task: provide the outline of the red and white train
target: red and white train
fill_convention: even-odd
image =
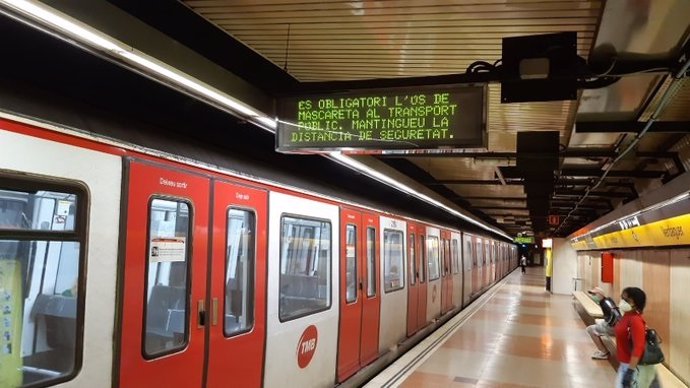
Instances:
[[[270,183],[193,161],[47,125],[36,126],[0,118],[0,387],[56,386],[89,388],[300,387],[331,387],[343,381],[443,315],[454,314],[517,266],[516,249],[512,244],[301,190]]]

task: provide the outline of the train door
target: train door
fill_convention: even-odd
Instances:
[[[442,246],[440,241],[441,237],[439,229],[430,227],[426,227],[426,249],[427,287],[427,314],[426,319],[428,322],[438,317],[441,313],[442,282],[441,277],[441,254]]]
[[[469,304],[473,291],[473,270],[476,263],[474,256],[474,250],[471,236],[464,233],[462,235],[462,240],[463,246],[462,251],[463,261],[462,259],[463,269],[463,307]]]
[[[461,251],[461,237],[459,233],[451,233],[451,254],[452,260],[451,267],[453,280],[452,297],[452,303],[453,307],[461,307],[463,304],[463,299],[462,295],[463,291],[463,275]]]
[[[408,281],[409,285],[408,290],[408,305],[407,328],[407,335],[410,336],[414,334],[419,328],[418,316],[419,314],[419,299],[420,277],[418,263],[416,240],[418,235],[416,225],[412,223],[408,223],[408,257]]]
[[[424,328],[429,321],[427,319],[427,296],[428,290],[426,258],[426,239],[424,234],[425,230],[425,226],[418,225],[417,229],[419,234],[418,239],[418,243],[416,244],[417,262],[419,273],[418,304],[418,309],[417,324],[419,329]]]
[[[501,241],[497,243],[498,248],[497,269],[497,280],[499,280],[503,277],[504,271],[504,245]]]
[[[212,254],[211,265],[209,347],[207,379],[207,388],[218,388],[230,385],[252,388],[261,386],[265,337],[265,327],[267,219],[267,191],[216,181],[214,185]]]
[[[206,338],[206,282],[208,255],[208,228],[210,181],[204,177],[130,160],[128,164],[128,183],[126,233],[121,289],[121,322],[119,386],[131,388],[157,386],[175,388],[193,388],[202,386]]]
[[[377,247],[377,234],[378,224],[376,215],[363,213],[341,207],[340,227],[341,237],[340,267],[344,269],[340,273],[340,312],[338,358],[338,380],[343,381],[369,362],[378,356],[378,325],[380,297],[376,280],[378,272]]]
[[[452,309],[452,288],[453,284],[452,280],[451,263],[450,236],[450,232],[446,231],[441,231],[442,255],[441,253],[442,263],[442,278],[441,313],[444,314]]]
[[[483,279],[483,289],[488,287],[490,283],[491,263],[491,247],[489,239],[484,239],[483,242],[484,251],[483,262],[483,273],[482,271]]]
[[[477,296],[476,295],[480,293],[483,287],[483,259],[484,255],[483,242],[481,238],[477,237],[473,237],[474,244],[475,250],[474,252],[475,254],[474,258],[476,262],[473,268],[473,295]]]
[[[379,219],[377,215],[370,213],[362,213],[362,229],[363,253],[361,262],[363,270],[363,278],[366,279],[364,290],[360,291],[363,293],[362,334],[360,341],[360,362],[363,367],[377,358],[379,353],[379,328],[380,318],[381,288],[380,284],[377,280],[381,270],[380,246]]]
[[[492,284],[496,282],[496,263],[498,260],[498,242],[491,240],[491,276],[490,283]]]
[[[507,266],[508,253],[507,248],[508,248],[507,244],[503,243],[501,244],[502,250],[502,261],[501,278],[505,277],[505,276],[507,272],[508,264]]]

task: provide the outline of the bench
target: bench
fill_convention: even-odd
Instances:
[[[669,370],[662,364],[658,364],[656,367],[657,375],[662,387],[665,388],[688,388],[688,385],[684,384],[678,377]]]
[[[594,324],[596,319],[600,319],[603,318],[603,313],[600,306],[590,298],[588,294],[582,291],[576,291],[572,293],[574,298],[577,303],[574,303],[575,308],[585,323],[588,325]]]
[[[589,297],[587,293],[580,291],[573,292],[574,299],[578,303],[574,303],[576,310],[587,325],[595,324],[595,320],[603,318],[603,314],[600,306]],[[688,388],[688,385],[685,384],[662,364],[657,364],[656,368],[658,379],[662,388]],[[617,369],[618,365],[618,361],[616,357],[616,342],[615,337],[603,336],[602,341],[612,356],[608,358],[613,367]]]

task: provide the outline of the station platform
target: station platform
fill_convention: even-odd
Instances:
[[[593,360],[589,357],[596,349],[585,331],[585,325],[572,306],[571,296],[549,294],[544,288],[544,270],[540,267],[532,267],[523,275],[518,268],[496,286],[368,383],[366,387],[442,388],[489,387],[565,387],[571,388],[588,387],[613,388],[616,372],[607,361]]]

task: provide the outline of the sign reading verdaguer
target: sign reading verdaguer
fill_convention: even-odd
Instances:
[[[283,152],[314,152],[350,149],[375,151],[381,150],[433,149],[441,147],[464,148],[485,148],[486,104],[486,86],[441,86],[435,85],[410,89],[362,90],[316,95],[286,97],[278,100],[278,129],[276,138],[277,150]]]

